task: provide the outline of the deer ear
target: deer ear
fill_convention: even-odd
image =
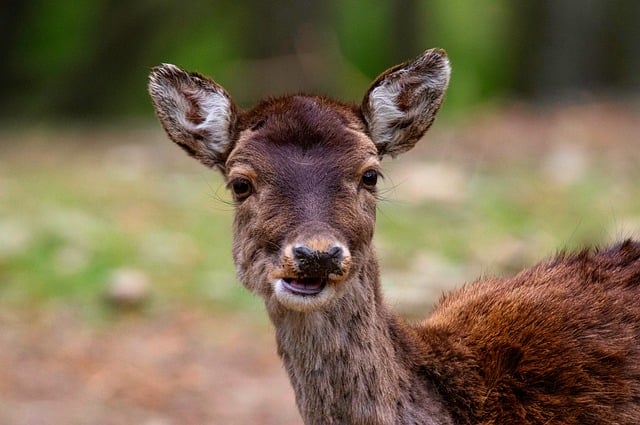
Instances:
[[[225,90],[213,81],[196,73],[190,73],[170,64],[163,64],[153,69],[149,78],[149,91],[157,115],[169,138],[189,154],[209,167],[217,167],[223,172],[226,159],[233,146],[237,116],[235,105]]]
[[[449,81],[450,67],[446,53],[440,49],[431,49],[412,61],[391,68],[379,76],[373,83],[365,95],[361,107],[370,135],[378,150],[380,156],[387,154],[395,156],[412,148],[430,127],[441,104]]]

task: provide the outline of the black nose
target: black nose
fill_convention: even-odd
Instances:
[[[325,277],[329,274],[342,274],[342,262],[344,258],[344,250],[339,246],[335,246],[325,251],[321,251],[313,250],[305,246],[300,245],[293,248],[293,254],[298,270],[303,276],[310,277]]]

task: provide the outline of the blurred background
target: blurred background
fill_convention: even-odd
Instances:
[[[250,107],[261,97],[304,91],[357,101],[380,72],[436,46],[448,51],[453,67],[451,85],[438,121],[415,150],[396,161],[388,161],[375,243],[382,258],[384,290],[390,303],[409,319],[423,317],[442,292],[482,275],[507,275],[563,249],[604,245],[620,238],[640,236],[640,2],[633,0],[508,0],[230,1],[5,0],[0,6],[0,250],[0,424],[300,424],[292,393],[276,355],[272,330],[260,303],[236,282],[230,255],[232,210],[220,176],[188,158],[166,138],[155,119],[146,90],[149,68],[166,61],[211,76],[226,88],[241,107]]]
[[[357,98],[373,77],[389,66],[416,56],[428,47],[439,46],[447,49],[455,66],[454,82],[449,93],[445,114],[455,114],[486,101],[498,99],[556,100],[593,94],[628,97],[640,87],[640,42],[639,38],[640,6],[633,0],[490,1],[444,0],[376,0],[365,3],[356,0],[334,1],[198,1],[188,2],[134,0],[126,3],[106,0],[84,0],[68,2],[5,0],[0,10],[3,66],[0,70],[0,114],[7,122],[90,121],[149,119],[149,103],[143,85],[150,67],[166,61],[211,75],[226,86],[240,104],[249,106],[258,98],[276,93],[310,90],[347,98]]]

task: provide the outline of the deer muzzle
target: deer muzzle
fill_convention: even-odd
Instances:
[[[303,245],[299,245],[292,248],[293,259],[298,270],[301,276],[324,277],[331,275],[342,275],[343,271],[344,249],[339,245],[335,245],[327,250],[315,250]]]
[[[347,247],[332,238],[313,238],[303,241],[298,241],[285,246],[282,256],[282,265],[272,277],[274,281],[279,281],[279,286],[294,296],[314,296],[323,292],[329,286],[338,284],[345,279],[349,271],[351,263],[351,257]]]

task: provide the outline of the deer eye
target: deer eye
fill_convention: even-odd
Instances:
[[[229,187],[233,194],[236,201],[242,201],[249,197],[253,192],[253,187],[252,183],[248,180],[244,178],[236,178],[230,182]]]
[[[378,179],[379,175],[378,171],[377,171],[373,169],[369,169],[363,173],[361,180],[363,186],[368,189],[372,189],[376,186]]]

